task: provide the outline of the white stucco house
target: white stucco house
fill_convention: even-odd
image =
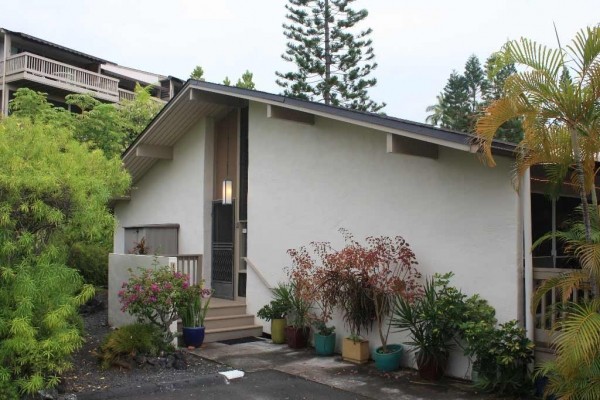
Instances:
[[[123,155],[123,163],[134,179],[131,194],[115,202],[115,215],[118,221],[114,239],[114,254],[127,254],[143,236],[151,252],[193,260],[206,283],[215,289],[215,297],[244,305],[250,316],[270,300],[269,287],[286,278],[283,268],[291,264],[285,250],[317,240],[343,244],[337,229],[346,228],[358,238],[374,235],[402,235],[413,246],[422,274],[454,271],[453,283],[468,294],[479,293],[496,308],[498,320],[520,319],[531,337],[542,329],[529,311],[529,299],[535,283],[534,260],[557,262],[556,251],[535,255],[529,251],[532,235],[531,201],[541,210],[556,212],[541,195],[536,182],[543,181],[543,175],[533,180],[528,174],[522,180],[519,192],[514,188],[512,172],[514,145],[499,142],[494,144],[497,166],[491,169],[482,164],[469,135],[386,116],[366,113],[250,90],[190,80]],[[268,324],[253,318],[242,325],[268,331]],[[449,369],[455,376],[465,376],[464,359]],[[232,197],[231,205],[223,205],[223,184],[226,190]],[[337,322],[338,341],[344,334],[342,322]],[[393,333],[390,342],[401,342],[405,339]],[[376,336],[371,336],[372,346],[379,346]]]

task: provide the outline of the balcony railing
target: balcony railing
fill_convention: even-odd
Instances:
[[[560,309],[563,302],[562,295],[555,287],[542,297],[536,311],[536,324],[535,337],[537,346],[547,347],[551,341],[552,333],[552,328],[556,322],[565,317],[565,313]],[[546,280],[557,276],[564,273],[572,272],[574,269],[550,268],[534,268],[533,272],[534,286],[535,290]],[[584,284],[583,287],[573,291],[567,300],[577,303],[581,301],[590,299],[592,295],[590,284]]]
[[[123,89],[118,89],[119,97],[119,102],[126,101],[131,101],[135,99],[135,92],[130,91]],[[165,104],[167,100],[163,100],[160,98],[152,96],[151,99],[161,104]]]
[[[79,88],[84,90],[101,94],[111,97],[116,101],[119,96],[118,86],[119,80],[96,73],[92,72],[30,53],[25,52],[10,57],[6,59],[6,65],[0,61],[0,77],[4,75],[4,68],[6,68],[6,74],[7,81],[12,74],[23,73],[55,82]]]

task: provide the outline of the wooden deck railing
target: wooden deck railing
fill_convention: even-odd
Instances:
[[[107,95],[118,98],[118,86],[119,80],[102,75],[30,53],[24,52],[10,57],[6,59],[6,66],[2,65],[0,72],[0,76],[4,75],[3,67],[6,67],[6,78],[10,77],[10,75],[23,72],[64,84]]]
[[[556,288],[551,290],[543,296],[539,305],[536,310],[536,321],[535,340],[539,347],[547,347],[551,340],[552,328],[555,323],[564,317],[564,312],[561,312],[560,307],[563,300],[561,295]],[[544,281],[560,274],[571,272],[574,269],[550,268],[534,268],[533,274],[534,286],[534,290],[538,288]],[[591,295],[591,288],[584,288],[574,291],[571,295],[568,300],[575,302],[589,299]]]

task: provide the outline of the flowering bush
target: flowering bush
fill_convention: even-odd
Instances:
[[[416,256],[402,237],[368,237],[365,244],[358,243],[348,231],[341,229],[346,245],[340,250],[334,250],[329,242],[311,242],[309,251],[305,246],[287,251],[293,260],[289,278],[298,285],[300,294],[307,299],[316,303],[321,313],[314,317],[319,325],[326,323],[331,319],[332,310],[337,306],[342,309],[344,319],[351,332],[351,337],[359,337],[361,329],[370,327],[373,320],[376,320],[384,353],[386,349],[389,327],[384,329],[384,323],[390,312],[390,304],[397,295],[410,300],[423,292],[417,278],[421,277],[416,268]]]
[[[203,288],[204,280],[200,283],[195,285],[191,285],[183,289],[179,297],[177,304],[177,312],[182,320],[182,325],[185,327],[200,327],[204,326],[204,322],[213,291],[212,289]]]
[[[167,267],[163,267],[155,269],[146,269],[139,275],[132,276],[128,282],[124,282],[118,295],[122,304],[122,310],[137,317],[140,322],[148,322],[159,327],[164,334],[164,340],[166,344],[172,342],[173,336],[169,329],[170,324],[177,319],[177,303],[185,290],[190,286],[188,276],[179,272],[175,272]]]

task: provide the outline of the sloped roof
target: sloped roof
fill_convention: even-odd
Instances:
[[[11,35],[19,37],[25,40],[38,43],[46,46],[53,47],[62,51],[70,53],[89,60],[89,61],[98,63],[103,64],[116,64],[114,63],[82,52],[61,45],[38,38],[22,32],[18,32],[9,30],[5,28],[0,28],[0,32],[5,32]]]
[[[132,175],[134,181],[138,180],[157,160],[135,156],[135,148],[141,143],[163,146],[172,146],[192,125],[205,116],[217,117],[226,113],[233,108],[242,106],[251,101],[273,105],[337,120],[442,146],[470,152],[477,152],[478,148],[473,142],[474,136],[466,133],[435,127],[425,124],[380,114],[359,111],[253,90],[202,81],[188,80],[180,92],[169,102],[123,154],[123,162]],[[516,147],[514,144],[500,141],[493,141],[492,150],[496,155],[512,156]],[[198,95],[192,96],[193,90]],[[193,101],[200,99],[204,101]]]

